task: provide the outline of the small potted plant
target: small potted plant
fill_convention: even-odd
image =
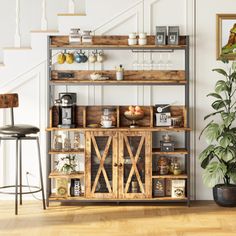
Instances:
[[[213,188],[213,196],[216,203],[222,206],[236,206],[236,185],[234,184],[236,181],[236,129],[235,125],[236,113],[236,65],[234,62],[230,67],[228,61],[223,61],[228,67],[227,73],[224,69],[213,69],[224,77],[216,82],[214,91],[206,96],[214,98],[213,102],[211,105],[214,111],[206,116],[205,116],[204,120],[212,118],[211,120],[201,132],[200,137],[204,133],[208,147],[200,153],[199,158],[201,166],[204,170],[203,175],[203,182],[208,186]]]
[[[68,174],[75,172],[76,172],[76,169],[77,165],[75,159],[77,158],[73,155],[74,156],[69,155],[68,156],[62,157],[57,161],[56,162],[56,170],[63,173]]]

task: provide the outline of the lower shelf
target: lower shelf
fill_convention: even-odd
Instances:
[[[158,202],[179,202],[187,202],[188,200],[188,198],[187,197],[183,198],[162,197],[149,198],[143,199],[103,199],[95,198],[89,199],[84,196],[72,197],[59,197],[53,194],[49,197],[49,201],[71,201],[71,202],[75,201],[94,202],[140,202],[151,202],[149,201]]]

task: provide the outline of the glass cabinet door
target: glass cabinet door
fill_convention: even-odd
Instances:
[[[118,172],[117,163],[117,132],[86,132],[86,161],[85,165],[86,173],[85,172],[86,179],[85,183],[86,187],[86,197],[97,198],[117,198],[117,170]]]
[[[119,140],[119,182],[119,197],[132,199],[139,198],[147,198],[151,197],[151,144],[150,146],[151,134],[148,132],[135,132],[121,132]]]

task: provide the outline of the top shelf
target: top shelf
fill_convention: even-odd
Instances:
[[[118,50],[161,50],[159,51],[166,50],[183,50],[187,48],[187,36],[180,36],[179,43],[178,45],[155,45],[155,37],[156,36],[152,35],[147,36],[147,45],[131,45],[133,46],[128,45],[128,36],[125,36],[118,35],[114,36],[93,36],[93,44],[80,44],[69,44],[69,36],[50,36],[50,49],[59,49],[57,50],[64,49],[97,49]]]

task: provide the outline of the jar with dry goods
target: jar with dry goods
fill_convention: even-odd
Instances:
[[[158,171],[160,175],[165,175],[169,173],[169,166],[170,168],[169,163],[169,159],[166,157],[160,157],[158,160],[157,164],[158,166]]]

